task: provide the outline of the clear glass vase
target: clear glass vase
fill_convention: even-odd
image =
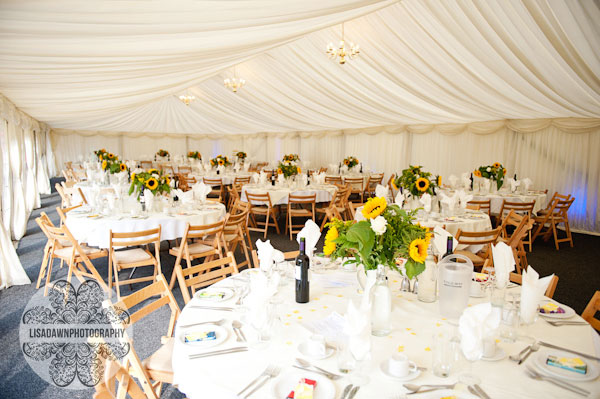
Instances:
[[[417,298],[421,301],[429,303],[434,302],[437,298],[437,266],[430,247],[428,251],[428,255],[425,261],[425,270],[417,276],[418,286]]]
[[[371,323],[372,335],[379,336],[387,336],[391,331],[391,314],[392,308],[391,295],[391,291],[388,285],[384,265],[378,265],[376,282],[370,292],[371,298]]]

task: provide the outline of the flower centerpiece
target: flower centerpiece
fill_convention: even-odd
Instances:
[[[235,154],[237,158],[240,163],[243,163],[247,157],[247,153],[242,151],[237,151]]]
[[[188,158],[198,160],[202,160],[202,157],[199,151],[190,151],[187,156]]]
[[[163,175],[156,169],[152,169],[137,174],[133,173],[130,175],[131,183],[129,190],[129,195],[136,194],[137,199],[139,200],[141,195],[144,191],[146,189],[150,190],[154,195],[165,193],[169,193],[171,189],[169,176]]]
[[[107,158],[108,152],[106,151],[107,150],[103,148],[95,151],[94,150],[94,154],[96,155],[98,161],[101,161],[105,159],[109,159]]]
[[[101,162],[101,167],[103,171],[107,171],[111,174],[119,173],[122,172],[127,171],[127,166],[119,160],[119,157],[111,153],[107,153],[103,158],[104,158]]]
[[[285,154],[282,160],[284,162],[295,162],[299,161],[299,157],[298,154],[287,154],[286,156]]]
[[[406,212],[397,205],[388,205],[385,197],[375,197],[369,199],[363,208],[362,213],[366,220],[354,223],[335,220],[328,224],[329,230],[326,236],[324,246],[324,253],[335,259],[353,254],[354,258],[353,262],[357,264],[363,264],[366,270],[374,270],[379,265],[384,265],[399,272],[399,259],[406,259],[404,265],[406,276],[411,279],[424,271],[427,252],[432,236],[428,229],[417,224],[413,224],[414,212]]]
[[[162,149],[158,149],[160,150],[156,152],[154,159],[157,160],[157,158],[167,158],[169,161],[170,159],[170,153],[166,150]]]
[[[353,156],[348,156],[350,157],[345,158],[343,162],[349,169],[354,167],[358,165],[359,162],[357,158]]]
[[[288,177],[293,176],[301,173],[301,168],[294,163],[296,162],[288,161],[283,161],[279,163],[277,171],[278,174],[283,174],[285,178],[290,178]]]
[[[431,173],[423,171],[421,166],[411,166],[408,168],[403,170],[401,175],[397,176],[393,181],[392,184],[395,189],[401,187],[405,190],[409,191],[414,197],[421,197],[425,192],[431,195],[435,195],[435,188],[438,187],[438,182],[441,181],[440,177],[434,178]]]
[[[481,166],[473,172],[474,176],[476,177],[489,179],[496,182],[497,189],[499,190],[502,186],[504,182],[504,177],[506,174],[506,170],[501,163],[497,162],[491,165]]]
[[[226,167],[230,165],[231,165],[231,163],[228,158],[227,156],[219,155],[218,156],[210,160],[210,165],[213,167],[223,166]]]

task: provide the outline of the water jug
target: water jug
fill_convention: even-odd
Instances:
[[[473,270],[473,264],[471,260],[464,255],[454,254],[445,257],[438,265],[439,271],[439,296],[440,312],[442,316],[449,318],[458,318],[467,306],[468,302]]]

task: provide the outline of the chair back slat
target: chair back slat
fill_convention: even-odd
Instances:
[[[306,204],[310,204],[315,202],[316,200],[316,194],[306,195],[299,195],[291,193],[288,197],[288,203]]]
[[[160,243],[161,237],[161,226],[153,229],[143,231],[133,232],[114,232],[110,229],[110,243],[111,247],[121,247],[130,246],[145,245],[153,243]],[[137,240],[133,239],[137,238]]]
[[[189,288],[194,289],[210,285],[227,277],[227,275],[238,274],[237,264],[232,253],[228,252],[226,257],[210,261],[183,269],[180,265],[176,265],[175,271],[186,305],[191,299]]]
[[[596,291],[589,303],[588,303],[581,316],[585,320],[595,329],[600,332],[600,320],[595,317],[596,313],[600,311],[600,291]]]
[[[501,231],[501,227],[497,227],[497,228],[490,230],[478,232],[471,232],[463,231],[459,229],[457,233],[456,238],[459,244],[470,245],[477,245],[492,244],[496,243]]]

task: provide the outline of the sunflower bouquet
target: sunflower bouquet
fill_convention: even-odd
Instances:
[[[420,197],[423,193],[428,193],[431,195],[435,195],[435,189],[441,181],[440,177],[434,177],[431,173],[423,171],[421,166],[411,166],[408,168],[403,170],[401,175],[400,175],[393,180],[392,184],[395,189],[401,187],[405,190],[407,190],[415,197]]]
[[[119,173],[122,172],[127,171],[127,166],[119,160],[119,157],[111,153],[107,153],[104,158],[101,162],[101,167],[103,171],[107,171],[111,174]]]
[[[95,151],[94,152],[94,153],[99,161],[101,161],[105,159],[109,159],[107,158],[108,152],[106,151],[107,150],[103,148]]]
[[[353,254],[355,263],[362,263],[367,270],[377,269],[380,264],[399,271],[397,261],[400,257],[406,259],[405,268],[407,277],[412,278],[423,272],[425,268],[425,260],[432,235],[427,228],[413,223],[414,212],[406,212],[396,205],[388,205],[385,197],[375,197],[368,200],[363,208],[362,213],[366,220],[354,223],[335,220],[328,224],[329,230],[325,238],[324,253],[335,259]]]
[[[243,161],[247,158],[247,153],[242,151],[239,151],[235,154],[238,159],[238,160]]]
[[[137,174],[133,173],[130,175],[131,183],[129,190],[129,195],[136,193],[137,198],[139,201],[141,195],[144,191],[146,189],[150,190],[154,195],[165,193],[169,193],[171,189],[169,176],[163,175],[156,169],[151,169],[146,172],[142,172]]]
[[[473,172],[474,177],[484,178],[496,181],[498,191],[501,188],[504,182],[504,177],[506,174],[506,170],[501,163],[495,162],[494,164],[485,166],[481,166]]]
[[[301,168],[291,161],[283,161],[278,164],[277,174],[283,174],[285,178],[296,175],[301,173]]]
[[[359,162],[357,158],[353,156],[348,156],[350,157],[345,158],[343,162],[348,168],[352,168],[357,165],[358,165]]]
[[[295,162],[299,161],[299,157],[298,154],[287,154],[286,156],[285,154],[282,160],[284,162]]]
[[[168,157],[170,155],[168,151],[163,149],[159,149],[159,150],[156,154],[157,156],[162,157]]]
[[[188,158],[198,160],[202,160],[202,157],[199,151],[190,151],[187,156]]]
[[[228,158],[227,156],[219,155],[218,156],[210,160],[210,165],[213,167],[223,166],[226,167],[230,165],[231,165],[231,163]]]

